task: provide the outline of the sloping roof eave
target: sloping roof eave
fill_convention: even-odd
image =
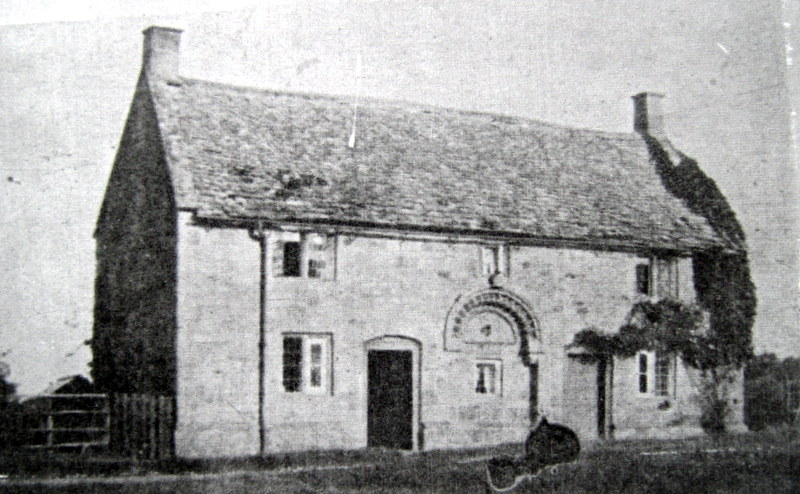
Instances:
[[[462,237],[475,242],[498,240],[511,241],[516,244],[558,247],[570,246],[576,248],[607,251],[648,252],[659,251],[689,254],[717,250],[732,253],[736,251],[723,246],[718,242],[711,240],[696,243],[647,241],[634,238],[594,237],[575,238],[546,236],[522,231],[517,231],[457,228],[404,224],[393,224],[359,221],[347,221],[324,219],[307,219],[263,217],[236,217],[205,215],[198,214],[197,209],[183,208],[187,212],[192,212],[195,223],[202,226],[256,229],[260,228],[281,230],[286,229],[327,229],[338,232],[348,232],[395,237],[402,237],[410,235],[429,235],[445,237]]]
[[[346,147],[352,105],[341,98],[248,89],[187,79],[180,84],[153,84],[152,96],[179,210],[196,210],[199,220],[217,222],[288,221],[369,228],[525,238],[545,242],[572,242],[600,246],[619,245],[627,249],[657,249],[689,251],[725,248],[725,242],[716,235],[704,218],[695,215],[665,190],[649,161],[648,149],[639,135],[578,130],[520,118],[377,101],[360,109],[360,139],[354,151]],[[291,192],[292,180],[302,183],[307,178],[312,185],[301,191],[300,201],[310,204],[306,212],[289,219],[272,216],[275,190]],[[475,215],[460,217],[461,211],[481,211],[498,223],[499,229],[450,228],[428,223],[424,216],[437,216],[457,225],[474,222]],[[362,216],[395,218],[388,223],[348,219],[318,212],[351,208],[368,211]],[[537,218],[541,231],[568,233],[561,237],[543,236],[526,228],[504,228],[506,222],[517,224],[519,218]],[[586,229],[622,233],[608,238],[586,233]],[[652,228],[651,234],[638,237],[635,233]]]

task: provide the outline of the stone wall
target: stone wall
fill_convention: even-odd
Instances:
[[[180,456],[197,456],[201,457],[254,455],[259,453],[258,389],[259,293],[259,243],[249,238],[247,230],[218,228],[208,229],[191,226],[191,213],[181,213],[179,217],[178,272],[177,404],[176,439],[176,453]]]
[[[488,288],[487,278],[481,271],[480,245],[461,239],[422,240],[340,234],[335,236],[333,276],[321,279],[268,277],[263,416],[266,452],[315,449],[353,449],[367,445],[367,345],[382,338],[401,338],[419,343],[421,350],[415,360],[415,448],[469,447],[524,440],[529,424],[529,370],[519,356],[519,338],[514,345],[471,344],[458,351],[444,350],[445,320],[457,300]],[[258,417],[259,245],[242,230],[193,226],[188,212],[180,221],[179,263],[178,416],[178,452],[183,456],[223,456],[253,454],[258,451]],[[530,358],[539,364],[538,408],[552,421],[575,427],[583,440],[597,438],[596,398],[596,366],[585,368],[567,358],[567,347],[574,333],[590,325],[613,332],[621,325],[636,298],[636,265],[647,260],[634,254],[513,245],[509,250],[510,264],[505,289],[527,302],[538,323],[538,337]],[[331,387],[323,393],[284,392],[282,381],[283,336],[288,333],[325,335],[331,342]],[[623,429],[638,432],[647,425],[664,426],[652,418],[666,415],[659,410],[627,397],[635,389],[634,366],[618,361],[614,375],[613,417]],[[483,358],[502,363],[502,385],[497,397],[475,393],[475,363]],[[691,261],[683,259],[679,267],[682,297],[692,299]],[[284,234],[268,231],[270,249],[278,245]],[[575,413],[576,402],[585,413]]]
[[[174,200],[153,107],[146,81],[142,78],[139,82],[107,188],[95,235],[97,241],[94,322],[92,345],[92,376],[98,388],[103,391],[173,395],[175,383],[175,282],[176,216]]]

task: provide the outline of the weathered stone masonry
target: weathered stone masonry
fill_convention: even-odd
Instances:
[[[264,416],[267,452],[327,448],[358,448],[366,446],[366,343],[378,337],[401,336],[421,343],[418,394],[419,424],[425,449],[519,441],[529,426],[529,373],[521,358],[519,337],[512,345],[467,345],[459,352],[444,351],[446,318],[458,299],[490,287],[481,272],[479,243],[373,238],[344,234],[337,236],[336,279],[269,278]],[[219,453],[245,455],[258,453],[257,357],[259,249],[244,229],[211,229],[193,225],[191,214],[181,214],[179,252],[179,404],[178,433],[179,454],[210,457]],[[506,289],[527,302],[538,323],[530,358],[539,365],[538,407],[552,418],[575,428],[584,439],[597,437],[595,368],[565,357],[573,334],[589,324],[620,325],[635,298],[635,267],[645,259],[634,254],[512,245]],[[281,383],[282,335],[296,332],[331,335],[333,344],[332,389],[323,395],[284,393]],[[671,411],[660,411],[655,398],[630,397],[636,382],[633,361],[619,361],[615,378],[616,426],[623,437],[629,430],[643,432],[673,420],[676,411],[694,417],[698,412],[687,397],[677,396]],[[473,369],[475,361],[489,358],[502,362],[502,393],[498,398],[475,395]],[[680,261],[681,291],[689,298],[693,297],[690,259]],[[573,377],[575,366],[589,378]],[[267,232],[274,241],[280,232]]]

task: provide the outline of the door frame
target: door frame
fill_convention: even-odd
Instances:
[[[420,451],[423,443],[421,421],[421,369],[422,345],[418,340],[400,335],[386,335],[368,340],[364,343],[364,362],[363,366],[364,378],[364,395],[363,414],[364,446],[368,444],[367,428],[369,419],[368,414],[369,385],[368,381],[368,352],[374,350],[382,350],[411,351],[412,359],[412,451]]]

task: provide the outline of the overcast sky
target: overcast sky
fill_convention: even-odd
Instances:
[[[186,76],[252,86],[327,94],[352,94],[356,53],[363,59],[362,93],[377,98],[398,99],[463,109],[505,113],[572,126],[626,132],[632,128],[631,95],[648,89],[666,93],[667,130],[678,147],[695,158],[728,197],[747,233],[760,310],[755,332],[757,349],[785,355],[800,352],[798,297],[798,175],[791,148],[789,80],[796,82],[796,66],[787,67],[785,24],[798,14],[782,10],[781,0],[546,1],[524,2],[473,0],[432,2],[366,1],[243,2],[234,0],[195,2],[1,1],[0,6],[0,259],[0,353],[10,349],[11,377],[25,394],[38,391],[60,375],[86,371],[90,354],[82,342],[91,336],[94,264],[93,228],[140,66],[142,29],[154,23],[182,28],[181,73]]]

